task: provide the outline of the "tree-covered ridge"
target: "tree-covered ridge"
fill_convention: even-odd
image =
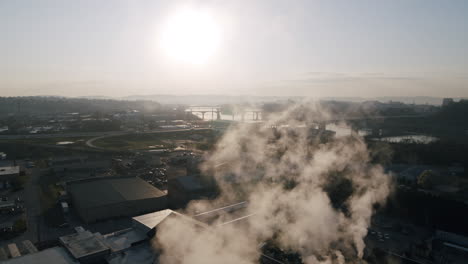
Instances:
[[[17,114],[43,114],[66,113],[76,112],[83,113],[89,113],[100,112],[104,113],[121,111],[136,110],[142,112],[150,112],[166,110],[166,108],[157,102],[149,101],[126,101],[103,99],[66,98],[62,97],[0,97],[0,115]]]

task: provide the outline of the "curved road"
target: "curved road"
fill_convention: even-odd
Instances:
[[[161,129],[144,132],[124,132],[108,134],[92,138],[86,141],[86,145],[89,147],[99,149],[106,149],[97,146],[93,144],[96,140],[99,140],[105,138],[124,135],[133,134],[145,134],[166,133],[174,132],[189,131],[196,131],[205,130],[209,130],[212,128],[194,128],[188,129],[183,128],[179,129]]]

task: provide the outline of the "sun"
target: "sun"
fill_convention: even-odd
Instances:
[[[208,61],[217,51],[220,41],[220,31],[216,20],[207,12],[201,10],[191,9],[184,9],[179,11],[169,18],[164,25],[161,36],[161,46],[167,56],[180,62],[192,64],[202,64]]]

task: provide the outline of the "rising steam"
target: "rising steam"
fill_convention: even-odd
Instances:
[[[259,263],[260,255],[259,244],[265,241],[272,241],[281,248],[299,253],[304,263],[357,263],[362,257],[365,246],[364,241],[375,205],[384,203],[390,191],[389,177],[385,174],[380,166],[369,163],[369,155],[366,145],[358,135],[336,138],[329,138],[323,134],[313,135],[317,131],[311,129],[314,123],[331,117],[314,103],[296,105],[283,112],[270,116],[262,125],[240,124],[229,129],[218,143],[215,150],[202,167],[204,172],[214,175],[221,190],[220,198],[215,201],[205,201],[193,203],[186,209],[188,212],[211,206],[215,203],[248,200],[247,212],[253,215],[239,224],[206,229],[197,227],[177,219],[165,222],[158,230],[156,239],[162,253],[160,257],[160,263],[194,264],[219,263]]]

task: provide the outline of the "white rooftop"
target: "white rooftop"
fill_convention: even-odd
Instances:
[[[0,176],[5,175],[19,174],[20,170],[19,166],[3,166],[5,167],[0,167]]]
[[[160,224],[167,219],[171,217],[178,217],[195,225],[201,227],[207,227],[205,224],[198,221],[189,217],[169,209],[163,210],[135,217],[132,218],[134,222],[138,226],[142,227],[143,226],[146,232],[156,227]]]
[[[163,210],[152,213],[147,214],[138,216],[133,218],[133,220],[138,222],[142,224],[150,229],[154,228],[167,218],[170,214],[175,213],[175,212],[169,209],[165,209],[167,210]]]

